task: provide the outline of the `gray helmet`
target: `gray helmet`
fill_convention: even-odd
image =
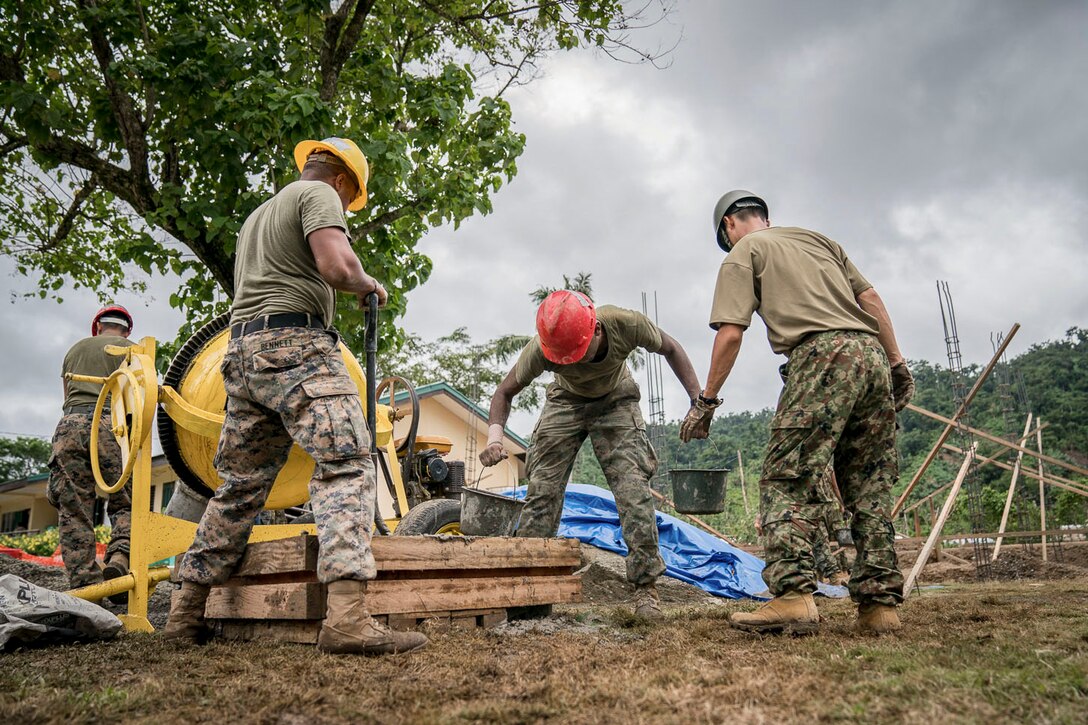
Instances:
[[[726,233],[724,222],[724,217],[746,207],[761,207],[769,218],[769,210],[765,201],[748,190],[733,190],[722,196],[715,205],[714,214],[714,226],[716,233],[716,240],[719,247],[728,254],[732,246]]]

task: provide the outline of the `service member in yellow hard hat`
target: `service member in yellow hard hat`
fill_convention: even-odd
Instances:
[[[560,524],[566,486],[578,451],[588,437],[615,499],[627,550],[626,577],[635,590],[634,608],[637,615],[653,619],[662,616],[655,580],[666,569],[659,551],[656,516],[648,483],[657,469],[657,458],[647,436],[639,404],[640,391],[629,370],[627,358],[637,347],[663,356],[690,397],[699,393],[699,381],[683,347],[642,313],[609,305],[598,307],[581,292],[562,290],[550,294],[538,308],[536,323],[537,335],[524,347],[516,363],[494,393],[490,406],[488,444],[479,457],[484,466],[493,466],[508,455],[501,444],[513,397],[547,370],[553,372],[556,380],[548,386],[545,405],[532,436],[527,462],[528,488],[518,536],[554,537]]]
[[[750,632],[816,632],[820,623],[813,595],[817,587],[812,537],[821,526],[827,495],[821,491],[821,479],[831,464],[847,511],[851,514],[851,531],[858,553],[848,588],[858,607],[857,629],[866,632],[890,632],[900,627],[896,607],[903,599],[903,578],[897,565],[892,524],[889,518],[891,490],[898,478],[898,462],[895,444],[896,411],[905,407],[915,389],[882,299],[837,243],[816,232],[796,227],[771,227],[767,202],[749,191],[736,190],[723,195],[714,210],[717,243],[727,253],[718,274],[709,324],[716,331],[706,388],[694,402],[681,427],[682,441],[707,437],[714,410],[722,402],[716,397],[731,371],[754,312],[765,321],[772,350],[789,358],[782,370],[784,385],[772,425],[760,482],[761,524],[766,563],[762,576],[774,598],[754,613],[733,613],[730,625]]]
[[[91,335],[74,344],[65,355],[62,368],[64,394],[63,413],[52,438],[52,452],[48,465],[50,475],[46,492],[48,501],[58,509],[60,548],[71,588],[80,588],[125,575],[128,571],[129,538],[131,507],[130,484],[108,498],[108,512],[112,528],[104,570],[96,562],[96,545],[93,516],[97,497],[95,480],[91,468],[90,434],[92,426],[98,426],[98,460],[104,479],[111,482],[120,478],[122,467],[121,451],[110,429],[109,407],[105,407],[99,420],[93,417],[102,385],[66,379],[68,374],[107,377],[117,370],[124,358],[105,353],[106,345],[121,347],[133,345],[128,339],[133,327],[133,317],[123,306],[113,304],[100,309],[91,322]],[[117,603],[127,600],[127,593],[110,597]]]
[[[176,574],[182,586],[174,598],[165,635],[171,639],[197,641],[205,636],[203,613],[210,586],[226,581],[241,557],[255,521],[294,441],[316,460],[309,491],[319,540],[318,579],[327,585],[327,612],[316,646],[328,653],[390,654],[424,647],[428,639],[419,633],[394,631],[370,617],[365,604],[365,582],[377,575],[370,545],[374,516],[376,472],[369,451],[371,442],[357,389],[344,364],[333,327],[336,290],[357,294],[361,302],[373,292],[385,303],[386,289],[365,271],[351,246],[344,212],[361,209],[367,201],[368,164],[355,143],[345,138],[298,143],[293,156],[302,176],[259,207],[244,221],[237,241],[230,342],[221,368],[227,395],[226,414],[215,462],[222,482],[203,515],[194,540]]]

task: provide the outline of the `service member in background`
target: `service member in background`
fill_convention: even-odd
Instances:
[[[547,388],[545,405],[532,435],[527,464],[528,489],[518,537],[551,537],[557,534],[563,508],[564,493],[577,453],[588,436],[615,499],[627,548],[627,579],[635,588],[635,611],[640,617],[657,618],[661,613],[655,581],[665,568],[658,549],[658,532],[649,482],[657,468],[657,458],[648,438],[639,405],[640,391],[627,366],[628,357],[637,347],[663,356],[690,397],[699,393],[699,382],[684,348],[641,313],[609,305],[598,307],[583,293],[563,290],[550,294],[538,308],[536,322],[537,335],[523,349],[516,363],[495,391],[490,405],[488,446],[479,455],[484,466],[493,466],[508,456],[501,443],[513,398],[546,370],[554,373],[555,379]]]
[[[770,227],[767,203],[753,193],[737,189],[721,197],[714,210],[717,243],[727,254],[718,274],[709,326],[716,331],[706,389],[696,399],[681,426],[682,441],[707,437],[714,409],[722,403],[717,396],[732,368],[754,311],[765,321],[772,351],[788,356],[784,385],[773,421],[760,481],[760,502],[766,566],[762,575],[774,598],[755,612],[734,614],[730,621],[735,628],[756,632],[816,632],[820,620],[813,597],[816,586],[812,537],[822,521],[826,495],[820,492],[820,479],[832,461],[846,510],[851,514],[851,532],[858,552],[848,588],[858,607],[857,629],[866,632],[888,632],[900,628],[896,607],[902,600],[903,579],[895,557],[893,528],[889,518],[890,492],[898,477],[894,414],[913,396],[913,381],[897,344],[891,322],[880,296],[854,266],[840,245],[820,234],[800,228]]]
[[[316,460],[309,488],[319,542],[318,579],[327,585],[327,612],[316,647],[328,653],[390,654],[418,649],[428,642],[420,633],[394,631],[370,617],[365,603],[365,582],[377,575],[370,545],[374,515],[376,477],[360,398],[339,351],[337,332],[331,327],[335,314],[335,289],[359,295],[360,305],[371,292],[384,304],[387,291],[364,270],[351,245],[344,213],[365,207],[369,165],[351,140],[332,138],[298,143],[293,154],[301,176],[255,210],[242,225],[237,242],[230,342],[221,368],[227,395],[226,415],[215,460],[222,482],[202,517],[195,538],[176,575],[182,583],[174,598],[165,637],[194,642],[205,638],[204,610],[210,586],[225,581],[243,555],[248,537],[294,441]]]
[[[52,452],[48,465],[50,476],[47,486],[47,500],[58,509],[60,546],[71,589],[95,584],[127,574],[131,510],[130,484],[108,497],[108,512],[112,528],[104,569],[100,568],[96,560],[96,543],[93,519],[97,496],[95,479],[91,469],[90,439],[92,426],[99,426],[98,459],[103,478],[110,483],[120,478],[122,467],[120,447],[112,433],[108,405],[96,421],[94,412],[102,385],[66,379],[68,374],[107,377],[117,370],[124,358],[104,352],[107,345],[126,347],[134,344],[127,339],[134,327],[130,313],[123,306],[111,305],[98,310],[91,324],[91,335],[74,344],[63,359],[62,374],[64,394],[63,413],[52,438]],[[117,603],[128,599],[125,594],[112,597]]]

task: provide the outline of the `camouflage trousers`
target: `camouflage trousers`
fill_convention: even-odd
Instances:
[[[612,393],[599,399],[585,399],[567,392],[554,383],[548,387],[546,403],[532,435],[527,464],[528,486],[525,506],[517,535],[527,537],[551,537],[556,535],[561,519],[565,488],[581,445],[588,436],[617,504],[623,537],[628,549],[626,564],[628,582],[636,585],[653,583],[666,568],[658,550],[658,532],[649,482],[657,468],[657,459],[648,438],[639,406],[640,394],[637,384],[629,378],[622,381]]]
[[[889,518],[891,490],[899,475],[895,442],[895,419],[888,361],[875,336],[859,332],[830,332],[814,335],[791,351],[786,382],[773,421],[760,484],[762,522],[766,563],[763,578],[772,594],[816,591],[816,578],[812,541],[818,527],[822,527],[827,494],[821,492],[820,479],[832,461],[845,508],[852,515],[851,529],[857,553],[849,585],[852,598],[859,603],[895,604],[902,601],[903,578],[897,566],[893,528]]]
[[[52,441],[52,452],[48,465],[50,475],[46,493],[48,501],[58,509],[60,547],[71,589],[102,582],[102,573],[96,562],[96,544],[93,519],[97,493],[90,457],[91,426],[95,421],[92,413],[71,413],[63,416],[57,426]],[[108,511],[112,527],[111,538],[107,548],[107,559],[116,552],[129,553],[131,507],[131,482],[108,498]],[[121,451],[111,431],[109,417],[104,415],[97,423],[99,427],[98,459],[104,482],[111,484],[118,480],[122,471]]]
[[[831,476],[830,471],[826,475],[822,476],[818,484],[820,496],[828,503],[824,505],[820,524],[815,527],[813,542],[813,553],[815,569],[820,580],[828,581],[837,574],[850,571],[844,550],[838,547],[837,538],[838,530],[844,527],[843,513],[840,508],[838,499],[831,488]],[[838,548],[837,554],[832,552]]]
[[[215,460],[222,481],[203,515],[194,541],[177,573],[178,580],[215,585],[227,580],[242,556],[254,523],[294,442],[312,456],[316,463],[309,489],[319,543],[317,578],[323,583],[343,579],[372,580],[376,572],[370,545],[374,516],[376,475],[369,453],[370,439],[357,387],[348,374],[334,332],[307,328],[274,328],[252,333],[230,341],[221,369],[227,396],[226,415]]]

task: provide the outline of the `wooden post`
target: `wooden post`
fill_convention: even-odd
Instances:
[[[948,438],[956,426],[956,421],[965,414],[969,405],[1004,353],[1007,347],[1020,327],[1018,322],[1014,324],[988,364],[965,397],[962,403],[942,433],[905,490],[897,501],[891,513],[890,518],[894,519],[902,507],[908,497],[938,454],[942,445]]]
[[[1040,530],[1045,532],[1047,527],[1046,522],[1046,510],[1045,489],[1043,481],[1044,472],[1042,434],[1041,428],[1037,433],[1036,440],[1039,453],[1038,466],[1039,482]],[[1045,533],[1041,536],[1042,552],[1042,560],[1044,563],[1048,561],[1047,544],[1047,538]],[[1040,418],[1040,425],[1042,421]]]
[[[750,508],[746,493],[745,478],[742,456],[741,450],[737,449],[737,457],[740,481],[742,492],[742,496],[744,503],[746,518],[750,518]]]
[[[954,505],[956,498],[973,460],[977,444],[972,444],[971,448],[966,455],[951,489],[934,526],[930,533],[928,538],[904,584],[904,598],[909,596],[914,584],[925,565],[930,555],[940,538],[941,532]]]
[[[991,561],[996,561],[998,557],[1002,543],[1002,535],[1005,531],[1022,462],[1023,455],[1023,451],[1018,451],[1004,508],[999,528],[999,535],[996,540],[992,555]],[[1024,436],[1029,431],[1034,413],[1029,412],[1025,425]]]
[[[920,519],[917,508],[913,511],[914,515],[914,536],[920,538],[921,536],[920,523]]]

